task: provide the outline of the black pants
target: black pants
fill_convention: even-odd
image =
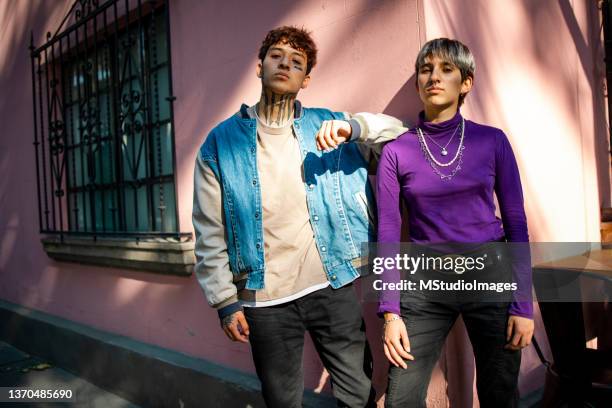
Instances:
[[[263,397],[268,407],[279,407],[286,408],[301,407],[304,385],[302,359],[305,331],[309,332],[318,353],[331,378],[333,393],[338,402],[338,406],[347,407],[357,407],[374,406],[375,394],[371,386],[372,360],[365,334],[365,327],[361,314],[361,309],[352,285],[338,289],[325,288],[288,303],[276,306],[244,309],[250,329],[250,342],[257,374],[262,384]]]
[[[448,334],[459,314],[463,317],[475,356],[477,377],[477,390],[481,408],[516,407],[518,400],[517,386],[521,355],[519,351],[504,350],[506,343],[506,331],[508,316],[508,303],[477,302],[467,303],[446,303],[402,301],[401,307],[409,338],[414,361],[407,361],[407,370],[391,366],[385,403],[385,407],[425,407],[428,386],[433,369],[440,355],[441,349]]]

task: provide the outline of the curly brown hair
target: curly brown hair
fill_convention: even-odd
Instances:
[[[299,50],[305,53],[307,60],[306,74],[309,74],[316,63],[317,53],[317,49],[310,32],[304,29],[293,26],[282,26],[269,31],[260,48],[258,58],[263,61],[266,55],[268,50],[271,46],[280,42],[286,42],[294,48]]]

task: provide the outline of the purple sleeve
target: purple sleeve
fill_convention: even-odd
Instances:
[[[514,299],[509,308],[509,314],[533,318],[533,304],[531,296],[532,278],[528,231],[523,199],[522,188],[517,163],[510,144],[505,134],[501,131],[497,136],[495,158],[495,191],[498,200],[505,236],[509,243],[526,243],[522,245],[510,245],[512,264],[514,277],[518,287],[514,294]]]
[[[399,245],[401,237],[401,212],[400,185],[398,177],[397,157],[390,144],[383,148],[377,171],[377,197],[378,219],[378,235],[377,239],[380,249],[376,256],[389,257],[394,257],[393,248]],[[378,314],[381,315],[386,312],[400,314],[400,300],[398,291],[381,291],[379,298]],[[398,270],[385,270],[382,276],[383,282],[399,282],[400,278]]]

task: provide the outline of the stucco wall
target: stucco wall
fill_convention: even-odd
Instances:
[[[172,0],[170,5],[175,118],[178,200],[181,231],[191,231],[191,215],[193,164],[198,147],[211,127],[237,110],[241,103],[255,104],[261,88],[255,74],[256,54],[260,41],[270,28],[285,24],[302,25],[312,30],[320,50],[318,66],[314,69],[310,86],[299,95],[304,105],[329,107],[337,110],[384,112],[414,120],[420,104],[414,92],[413,61],[421,44],[440,35],[458,38],[470,46],[477,60],[475,87],[462,112],[469,118],[503,128],[509,136],[520,165],[531,237],[540,241],[597,241],[600,205],[610,205],[610,183],[599,19],[594,2],[548,1],[429,1],[403,0],[371,1],[280,1],[237,2]],[[120,334],[254,373],[248,346],[229,343],[219,328],[216,313],[208,307],[195,279],[49,261],[41,247],[38,233],[29,51],[29,29],[34,30],[34,43],[40,46],[47,31],[55,31],[73,1],[5,0],[0,6],[0,122],[3,130],[0,144],[0,250],[0,298]],[[446,405],[444,373],[451,380],[450,397],[469,404],[472,375],[469,347],[459,327],[448,343],[446,364],[435,371],[429,400],[436,405]],[[525,351],[520,388],[526,393],[541,384],[542,372],[533,350]],[[313,388],[318,382],[322,367],[310,345],[305,353],[306,387]],[[369,328],[379,328],[371,305],[365,306]],[[377,332],[370,331],[373,348],[382,362]],[[377,364],[377,383],[384,383],[385,366]]]

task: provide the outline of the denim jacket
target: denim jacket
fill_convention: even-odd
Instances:
[[[293,123],[293,129],[298,140],[302,154],[306,196],[316,243],[328,280],[333,288],[338,288],[354,280],[359,274],[351,261],[361,256],[361,243],[374,239],[373,221],[368,210],[374,202],[367,176],[367,164],[355,143],[342,144],[335,150],[328,152],[317,151],[315,136],[323,120],[347,118],[343,113],[317,108],[302,108],[296,102],[296,116]],[[257,137],[256,120],[249,118],[246,112],[247,106],[243,105],[238,113],[221,123],[211,131],[199,151],[200,159],[211,168],[222,188],[223,208],[229,266],[234,275],[247,274],[246,288],[254,290],[263,288],[265,271],[261,195],[256,159]]]

